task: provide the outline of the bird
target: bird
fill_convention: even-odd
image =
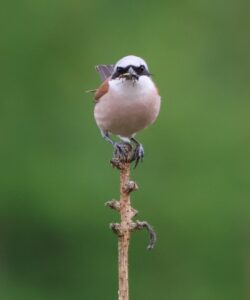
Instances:
[[[145,152],[142,144],[135,139],[136,134],[150,125],[155,122],[160,112],[161,100],[158,89],[152,79],[152,75],[145,60],[140,57],[133,55],[129,55],[122,58],[114,65],[97,65],[96,69],[100,76],[103,82],[95,91],[94,97],[95,101],[94,112],[94,117],[103,138],[113,146],[115,153],[119,153],[120,157],[125,156],[124,143],[119,143],[111,139],[110,135],[116,135],[122,141],[126,143],[130,143],[134,150],[131,161],[135,161],[135,167],[143,160]]]

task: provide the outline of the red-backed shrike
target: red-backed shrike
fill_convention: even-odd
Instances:
[[[117,143],[110,139],[110,134],[117,135],[122,141],[131,142],[134,147],[134,153],[133,160],[135,160],[135,167],[144,156],[144,150],[142,145],[134,139],[136,133],[147,127],[155,121],[159,113],[161,101],[157,88],[151,78],[146,62],[142,58],[131,55],[122,58],[117,62],[115,66],[111,65],[98,65],[96,68],[100,74],[103,82],[99,88],[95,92],[95,100],[94,117],[104,139],[111,143],[116,151],[122,155],[124,149],[121,143]]]

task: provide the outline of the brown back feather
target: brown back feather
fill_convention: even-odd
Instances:
[[[109,79],[111,78],[107,78],[96,91],[95,94],[95,102],[97,103],[101,97],[107,93],[109,89]]]

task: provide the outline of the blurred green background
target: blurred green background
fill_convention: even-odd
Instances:
[[[104,202],[119,195],[119,175],[108,165],[112,152],[110,145],[103,140],[94,121],[92,97],[84,91],[97,87],[101,81],[93,66],[102,63],[114,63],[125,55],[134,54],[145,58],[162,94],[162,110],[157,123],[137,136],[144,145],[146,153],[145,161],[131,174],[141,187],[133,196],[133,206],[139,210],[139,219],[149,221],[157,230],[158,242],[154,252],[146,251],[148,235],[144,232],[135,233],[132,238],[130,253],[130,288],[131,300],[166,300],[227,300],[250,299],[250,158],[250,123],[249,80],[250,68],[249,1],[199,1],[195,0],[181,1],[90,1],[24,0],[4,2],[0,10],[1,28],[1,68],[0,145],[1,169],[0,210],[0,298],[4,300],[64,300],[117,299],[117,240],[107,227],[109,223],[118,220],[118,215],[104,207]]]

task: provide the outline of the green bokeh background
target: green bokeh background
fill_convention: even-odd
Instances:
[[[65,300],[117,299],[117,240],[107,227],[110,222],[118,220],[118,216],[103,206],[105,201],[119,196],[119,174],[109,166],[111,147],[101,137],[93,119],[93,104],[90,95],[84,91],[99,86],[100,80],[93,67],[100,63],[113,63],[125,55],[136,54],[147,60],[162,95],[162,111],[155,125],[136,136],[145,145],[146,161],[131,174],[141,187],[133,196],[133,204],[140,212],[139,217],[152,223],[158,233],[158,244],[153,252],[146,251],[147,232],[135,233],[132,238],[130,253],[130,299],[159,300],[229,300],[250,299],[250,158],[250,123],[249,80],[250,68],[249,1],[210,1],[206,0],[166,1],[23,0],[4,2],[0,10],[1,28],[1,73],[0,140],[1,174],[0,205],[0,298],[4,300]]]

